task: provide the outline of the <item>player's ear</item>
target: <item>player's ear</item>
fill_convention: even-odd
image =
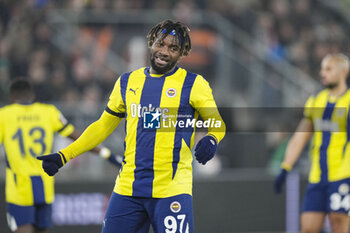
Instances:
[[[349,73],[349,69],[344,68],[343,70],[343,74],[345,77],[345,79],[348,79]]]
[[[151,49],[155,41],[156,40],[150,40],[150,38],[147,42],[148,48]]]

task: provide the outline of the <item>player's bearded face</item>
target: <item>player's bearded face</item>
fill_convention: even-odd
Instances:
[[[160,35],[157,39],[156,39],[151,48],[151,54],[150,56],[151,66],[154,71],[159,74],[164,74],[172,71],[177,63],[180,57],[180,46],[178,40],[175,36],[169,35],[162,40]]]
[[[332,89],[338,86],[340,81],[340,70],[335,61],[331,59],[326,59],[322,61],[320,74],[321,78],[321,82],[324,87],[327,88]]]

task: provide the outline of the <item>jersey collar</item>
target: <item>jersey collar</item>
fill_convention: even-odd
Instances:
[[[179,68],[178,66],[175,66],[174,70],[159,77],[156,78],[165,78],[165,77],[173,75]],[[146,67],[144,70],[144,74],[145,74],[147,78],[154,78],[156,77],[152,77],[149,72],[150,68],[151,67]]]

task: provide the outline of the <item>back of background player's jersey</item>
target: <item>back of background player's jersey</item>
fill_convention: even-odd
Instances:
[[[15,173],[19,173],[27,175],[36,175],[43,174],[43,171],[41,167],[41,162],[36,159],[36,156],[51,153],[52,144],[53,142],[54,132],[58,131],[66,126],[66,121],[58,110],[52,105],[37,103],[28,105],[12,104],[1,109],[0,114],[1,118],[0,123],[0,142],[4,143],[8,165],[8,167]]]
[[[73,126],[68,124],[58,109],[52,105],[35,103],[28,105],[13,104],[0,109],[0,143],[4,144],[7,162],[6,177],[6,202],[18,205],[26,206],[36,204],[52,203],[54,198],[54,178],[49,176],[43,171],[41,161],[37,160],[36,156],[51,153],[51,150],[55,131],[59,132],[62,136],[68,136],[74,130]]]

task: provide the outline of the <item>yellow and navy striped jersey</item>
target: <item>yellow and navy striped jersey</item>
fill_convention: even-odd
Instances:
[[[51,153],[54,136],[54,132],[58,132],[64,136],[70,135],[74,130],[73,126],[67,122],[61,113],[55,106],[46,104],[36,103],[27,105],[13,104],[4,107],[0,109],[0,143],[4,145],[6,156],[6,201],[9,203],[26,206],[45,203],[52,203],[54,198],[54,178],[47,175],[42,168],[42,162],[36,159],[36,156]]]
[[[350,90],[348,90],[341,96],[337,98],[331,97],[327,88],[315,96],[311,96],[305,104],[304,116],[312,120],[314,131],[311,147],[311,158],[312,162],[309,177],[309,183],[328,182],[336,181],[350,177],[350,153],[348,144],[350,139],[349,111],[350,97]]]
[[[161,198],[183,194],[192,194],[192,155],[191,150],[194,143],[194,137],[195,127],[182,128],[180,124],[173,124],[180,119],[187,123],[194,119],[197,119],[199,114],[204,120],[215,117],[219,126],[217,130],[213,127],[209,127],[208,133],[212,135],[219,141],[225,136],[225,126],[217,109],[209,84],[202,76],[188,72],[184,69],[176,67],[174,71],[167,74],[154,76],[149,74],[149,66],[129,73],[123,74],[117,81],[111,94],[106,110],[109,113],[118,117],[126,117],[125,128],[126,134],[124,146],[125,148],[123,165],[117,178],[114,190],[117,194],[132,196]],[[149,112],[155,112],[159,115],[152,115],[149,121],[159,117],[163,118],[160,125],[151,130],[146,130],[149,125],[145,122]]]

